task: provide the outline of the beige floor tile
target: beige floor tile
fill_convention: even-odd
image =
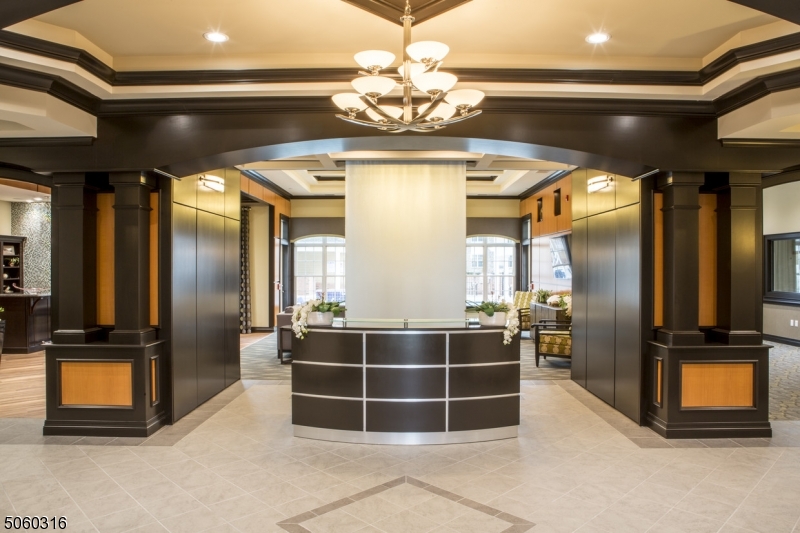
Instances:
[[[376,496],[372,496],[355,502],[342,508],[343,511],[369,524],[373,524],[400,512],[404,509],[403,508],[388,501]]]
[[[443,525],[461,533],[499,533],[510,527],[509,523],[481,512],[470,509],[465,513],[460,515],[452,520],[447,522]]]
[[[151,498],[144,501],[140,501],[140,504],[152,515],[158,520],[162,520],[194,511],[203,507],[201,503],[189,494],[184,493],[162,498]]]
[[[135,508],[123,510],[118,512],[102,516],[92,520],[93,524],[100,533],[121,533],[137,527],[155,522],[155,518],[140,506]]]
[[[192,533],[199,532],[223,525],[225,521],[210,510],[204,507],[199,509],[160,521],[171,533]]]
[[[379,497],[403,509],[407,509],[415,506],[434,497],[434,494],[420,488],[407,484],[403,484],[380,493]]]
[[[307,521],[301,525],[313,533],[353,533],[367,526],[368,524],[339,509]]]

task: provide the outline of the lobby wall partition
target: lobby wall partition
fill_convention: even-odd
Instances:
[[[573,330],[572,379],[609,404],[638,423],[643,422],[641,376],[644,347],[649,335],[640,317],[648,297],[641,287],[648,279],[643,270],[647,248],[642,238],[644,207],[639,199],[649,185],[633,181],[628,178],[579,168],[572,173],[572,252]],[[604,182],[606,187],[590,193],[587,182],[595,177]]]
[[[172,422],[178,420],[239,379],[239,263],[240,195],[239,172],[233,169],[213,171],[207,174],[224,178],[224,191],[213,190],[203,184],[203,174],[185,177],[171,183],[172,224],[170,245],[172,260],[169,272],[171,293],[171,335],[169,342],[171,356],[172,398]]]
[[[652,203],[653,267],[653,309],[641,316],[650,316],[655,338],[648,343],[646,368],[644,376],[647,425],[667,438],[714,438],[770,437],[772,432],[768,418],[769,346],[762,344],[762,254],[761,179],[760,174],[667,172],[657,176],[655,194],[642,198]]]

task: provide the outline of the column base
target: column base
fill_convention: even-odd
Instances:
[[[675,331],[661,328],[657,332],[657,338],[658,342],[667,346],[699,346],[705,344],[705,335],[699,331]]]
[[[53,344],[88,344],[102,340],[104,333],[102,328],[94,327],[80,330],[57,330],[52,335],[52,340]]]
[[[109,344],[128,345],[144,345],[156,340],[156,332],[152,327],[139,330],[113,330],[109,332]]]
[[[761,345],[763,341],[762,334],[757,331],[733,331],[720,328],[714,328],[711,332],[711,336],[714,341],[730,345],[749,346],[756,346]]]
[[[112,437],[148,437],[167,424],[167,414],[163,412],[152,419],[145,422],[93,421],[58,421],[44,420],[43,435],[50,436],[89,436]]]
[[[647,413],[646,425],[666,439],[704,439],[727,438],[772,438],[772,430],[769,422],[714,423],[710,422],[686,423],[669,423],[657,417],[651,413]]]

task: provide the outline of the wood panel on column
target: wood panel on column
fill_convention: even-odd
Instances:
[[[145,345],[156,338],[156,332],[150,325],[150,243],[151,191],[155,185],[155,180],[140,172],[110,173],[109,182],[114,188],[114,200],[115,300],[115,313],[114,330],[109,333],[109,342],[117,344]]]
[[[53,344],[84,344],[100,339],[102,332],[97,326],[97,247],[97,191],[106,184],[107,176],[100,174],[77,173],[73,174],[53,174],[54,191],[53,200],[53,239],[52,256],[53,294],[56,330],[52,335]]]

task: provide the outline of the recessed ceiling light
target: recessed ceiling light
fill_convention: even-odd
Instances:
[[[608,33],[598,32],[590,35],[585,38],[586,42],[593,44],[599,44],[604,43],[610,40],[611,36]]]
[[[216,43],[220,43],[225,42],[229,40],[228,36],[220,32],[208,32],[203,35],[206,40]]]

